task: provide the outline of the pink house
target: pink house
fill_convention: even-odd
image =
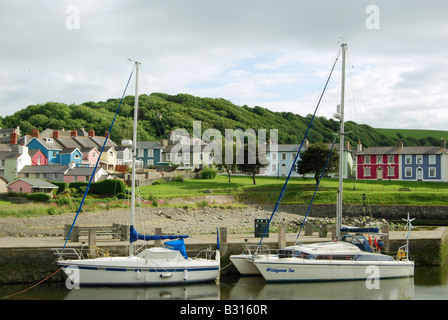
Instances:
[[[47,157],[44,155],[40,149],[29,149],[29,153],[31,157],[31,164],[34,165],[47,165],[48,163]]]
[[[90,167],[94,167],[95,166],[98,159],[100,152],[96,149],[98,148],[81,148],[81,151],[83,155],[82,158],[82,164]]]
[[[52,193],[53,190],[57,189],[59,187],[46,181],[41,179],[19,178],[7,184],[8,191],[13,191],[21,193],[34,193],[38,192],[43,193]]]

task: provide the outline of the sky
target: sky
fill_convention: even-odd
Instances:
[[[0,116],[4,117],[33,104],[41,104],[51,101],[73,104],[121,97],[133,65],[127,58],[141,61],[140,93],[161,92],[171,94],[186,93],[201,97],[223,98],[237,105],[260,106],[274,111],[295,113],[303,116],[313,113],[331,68],[344,42],[348,47],[345,119],[382,128],[447,130],[448,114],[448,2],[441,0],[416,1],[410,0],[332,0],[126,0],[0,0]],[[340,57],[317,114],[331,119],[340,101],[341,63]],[[126,93],[133,96],[133,88]]]

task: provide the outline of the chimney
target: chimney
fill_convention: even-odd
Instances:
[[[105,138],[108,138],[109,132],[110,131],[106,131],[105,134]]]
[[[358,154],[359,153],[363,151],[363,147],[361,141],[358,141],[357,150]]]
[[[53,130],[53,138],[54,138],[58,139],[59,137],[59,130]]]
[[[77,130],[71,130],[71,137],[77,138],[78,137],[78,133]]]
[[[39,138],[40,137],[39,132],[39,130],[35,128],[31,130],[31,136],[37,138]]]
[[[404,146],[404,144],[401,140],[399,143],[399,148],[403,148]]]
[[[18,143],[18,135],[15,129],[13,129],[13,131],[10,136],[10,145],[17,145]]]
[[[90,137],[94,137],[95,136],[95,132],[92,128],[90,131],[89,129],[88,136]]]
[[[441,138],[441,147],[444,149],[446,149],[446,140],[443,138]]]

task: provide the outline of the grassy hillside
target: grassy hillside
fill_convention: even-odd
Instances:
[[[395,129],[376,129],[376,131],[392,139],[402,141],[405,146],[414,146],[423,145],[432,146],[436,146],[440,145],[440,141],[443,137],[443,139],[448,140],[448,131],[427,130]]]
[[[252,108],[245,105],[238,106],[225,99],[203,98],[185,94],[170,95],[162,93],[154,93],[150,95],[140,95],[139,100],[139,121],[138,128],[139,140],[157,140],[167,137],[170,131],[182,127],[192,134],[193,120],[201,121],[202,133],[209,128],[217,128],[224,137],[225,129],[266,129],[269,138],[270,129],[277,129],[279,143],[301,143],[312,115],[300,115],[289,112],[274,112],[260,106],[256,106]],[[121,99],[114,98],[98,102],[86,102],[79,105],[68,105],[56,102],[48,102],[44,104],[31,105],[10,116],[0,117],[0,128],[12,128],[20,126],[22,133],[29,134],[34,127],[42,131],[48,128],[71,130],[83,127],[87,130],[94,129],[97,135],[102,135],[108,130]],[[407,145],[439,145],[441,137],[448,138],[448,132],[438,131],[381,129],[375,129],[367,125],[359,124],[349,121],[346,125],[346,138],[354,147],[360,140],[365,147],[372,146],[386,146],[397,145],[401,140]],[[123,139],[130,139],[132,135],[132,125],[134,96],[126,96],[121,106],[111,134],[111,139],[119,143]],[[336,120],[323,117],[317,117],[312,128],[309,133],[308,139],[311,143],[320,142],[332,142],[340,124]]]

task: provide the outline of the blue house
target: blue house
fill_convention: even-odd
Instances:
[[[81,151],[77,148],[65,148],[60,144],[53,138],[47,138],[33,137],[31,141],[26,145],[30,149],[38,149],[47,157],[49,165],[67,165],[72,163],[76,165],[82,165],[82,155]]]
[[[157,167],[161,161],[161,147],[159,143],[155,141],[137,141],[137,160],[142,160],[144,168],[153,167]]]
[[[401,176],[402,180],[425,181],[444,181],[443,176],[443,170],[442,163],[448,155],[446,148],[433,146],[426,146],[404,147],[401,145],[397,152],[401,157]]]
[[[55,141],[54,138],[47,138],[33,137],[31,141],[26,145],[30,149],[39,149],[46,156],[48,160],[48,164],[60,164],[60,156],[58,160],[58,154],[63,150],[62,146]]]
[[[57,154],[56,158],[57,164],[64,165],[73,163],[76,166],[81,166],[82,162],[82,156],[83,156],[81,152],[78,148],[73,148],[67,149],[69,148],[63,148],[62,151]]]

